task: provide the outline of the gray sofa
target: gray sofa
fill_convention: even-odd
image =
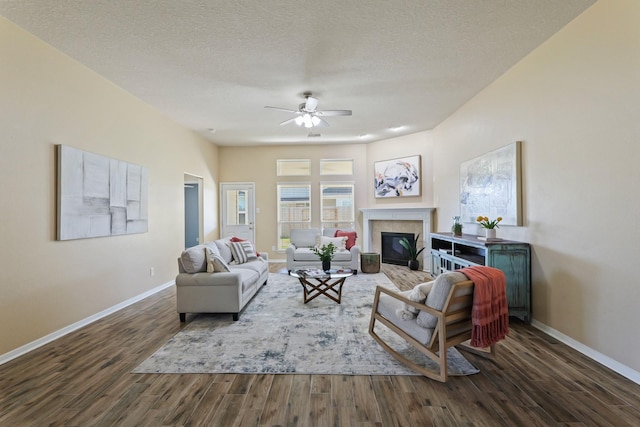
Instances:
[[[346,232],[355,233],[353,229],[346,229],[326,228],[321,231],[319,228],[309,228],[307,229],[292,229],[290,235],[290,245],[286,250],[286,262],[287,270],[292,271],[304,267],[321,267],[321,262],[318,256],[310,249],[318,243],[318,236],[334,237],[337,230],[341,230]],[[338,267],[349,268],[357,275],[360,250],[359,245],[354,245],[348,250],[342,250],[334,252],[334,257],[331,263],[332,268]]]
[[[220,239],[190,248],[184,251],[178,259],[179,273],[175,280],[176,287],[177,309],[181,322],[186,321],[186,313],[233,313],[233,320],[238,320],[241,312],[261,287],[267,283],[268,275],[268,268],[267,255],[263,254],[255,259],[240,263],[233,258],[230,247],[231,239]],[[210,255],[215,254],[219,266],[221,259],[230,271],[212,272],[207,271],[208,263],[211,271],[211,263],[207,254],[208,250]]]

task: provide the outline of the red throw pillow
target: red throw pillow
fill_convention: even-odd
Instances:
[[[230,242],[242,242],[246,241],[246,239],[242,239],[234,236],[230,238]],[[255,255],[260,256],[260,254],[257,250]]]
[[[346,249],[349,250],[356,244],[357,234],[355,231],[347,231],[337,230],[334,237],[341,237],[346,236],[347,238],[346,245]]]

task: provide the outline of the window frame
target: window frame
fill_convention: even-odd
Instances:
[[[311,228],[311,224],[313,212],[312,193],[311,182],[277,182],[277,244],[276,251],[284,251],[289,246],[290,230],[293,228]],[[282,200],[282,189],[287,187],[294,188],[302,188],[306,187],[308,198],[304,201],[298,202],[292,201],[295,203],[306,203],[306,206],[301,206],[303,214],[301,219],[297,220],[285,219],[282,218],[283,209]],[[304,219],[304,209],[306,209],[308,218]],[[288,232],[284,233],[284,228],[288,228]],[[288,237],[284,235],[288,233]]]

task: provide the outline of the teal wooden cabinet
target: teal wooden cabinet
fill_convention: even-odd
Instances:
[[[505,273],[507,285],[507,297],[510,316],[515,316],[528,323],[531,321],[531,283],[530,260],[530,245],[527,243],[505,240],[490,242],[484,241],[473,235],[464,235],[460,237],[455,237],[450,233],[431,233],[431,275],[435,277],[444,272],[475,265],[484,265],[500,269]]]

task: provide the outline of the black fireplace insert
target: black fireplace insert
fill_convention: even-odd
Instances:
[[[409,252],[399,243],[402,238],[407,238],[411,246],[413,243],[416,236],[412,233],[381,232],[381,259],[382,263],[401,265],[407,266],[410,257]]]

